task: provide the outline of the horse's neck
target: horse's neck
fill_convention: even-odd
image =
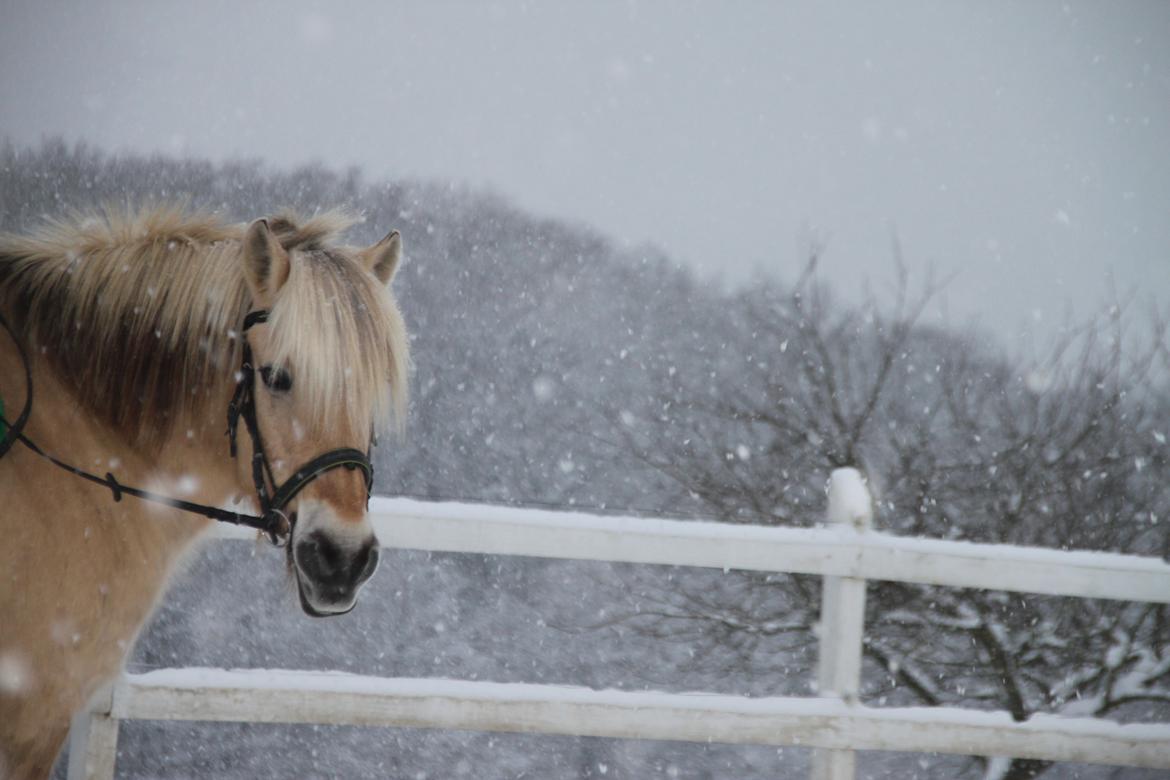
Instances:
[[[59,727],[98,685],[115,674],[174,570],[176,561],[211,521],[127,496],[116,502],[110,490],[78,478],[18,445],[0,463],[0,570],[16,598],[0,600],[0,653],[14,646],[29,666],[30,693],[7,707],[0,696],[0,722],[28,723],[28,741],[50,726]],[[109,471],[122,483],[204,503],[221,504],[237,484],[223,435],[223,423],[211,418],[175,427],[175,433],[157,454],[139,452],[90,417],[38,359],[34,375],[34,405],[25,433],[47,452],[72,465],[103,477]],[[19,409],[24,401],[23,370],[12,346],[0,344],[0,390],[9,409]]]
[[[26,432],[36,443],[62,461],[99,476],[112,474],[119,484],[143,489],[169,497],[211,505],[220,505],[238,492],[235,463],[229,456],[224,429],[223,414],[208,414],[203,417],[180,420],[172,428],[170,437],[157,452],[144,451],[95,420],[89,419],[81,406],[60,384],[40,361],[34,376],[35,389],[34,406]],[[174,526],[176,541],[181,544],[207,524],[200,516],[175,512],[133,497],[121,499],[129,510],[139,509],[161,522]],[[66,490],[78,489],[86,482],[43,461],[47,480]],[[222,408],[226,409],[228,394],[226,385],[219,394],[223,396]],[[118,499],[111,490],[107,495],[110,501]]]

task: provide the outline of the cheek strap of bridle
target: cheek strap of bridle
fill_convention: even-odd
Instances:
[[[284,510],[297,494],[318,477],[335,468],[361,469],[365,478],[367,502],[373,485],[373,468],[368,454],[354,448],[339,448],[322,453],[299,467],[282,483],[278,485],[265,451],[257,418],[254,398],[256,370],[250,346],[245,337],[242,346],[242,365],[238,377],[236,390],[228,408],[228,432],[231,456],[236,457],[238,452],[237,435],[239,419],[243,419],[246,430],[252,442],[252,476],[267,533],[275,545],[291,533],[291,524]],[[267,322],[268,312],[264,310],[254,310],[245,317],[243,329],[245,333],[255,324]]]

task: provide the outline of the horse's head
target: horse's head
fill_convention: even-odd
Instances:
[[[254,414],[274,489],[324,452],[349,448],[367,453],[374,433],[393,414],[401,421],[408,363],[407,344],[402,318],[388,289],[401,255],[401,239],[396,231],[367,249],[331,247],[306,238],[284,221],[257,220],[245,232],[241,256],[254,310],[268,310],[268,318],[244,333],[252,355]],[[282,510],[289,520],[288,559],[305,613],[315,616],[341,614],[353,608],[359,590],[377,568],[380,550],[367,514],[367,473],[351,468],[332,468],[306,484]],[[250,458],[240,457],[240,480],[250,487],[253,477]]]

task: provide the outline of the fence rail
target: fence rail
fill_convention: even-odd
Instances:
[[[118,720],[134,718],[405,726],[691,741],[796,745],[816,748],[813,773],[818,780],[852,779],[855,750],[887,750],[1015,757],[1170,769],[1170,724],[1122,724],[1102,719],[1037,716],[1018,724],[1005,714],[950,708],[869,708],[858,703],[866,579],[1170,604],[1170,564],[1154,558],[898,537],[869,530],[869,497],[855,471],[845,468],[832,475],[828,528],[786,529],[453,504],[431,504],[395,499],[374,499],[370,510],[383,547],[799,573],[824,576],[819,698],[745,698],[712,694],[665,694],[462,681],[385,679],[327,673],[274,671],[171,670],[124,676],[75,722],[69,778],[112,778]],[[226,527],[217,532],[221,538],[255,538]]]
[[[836,698],[779,697],[751,698],[701,693],[665,693],[455,680],[382,678],[348,674],[270,670],[181,669],[123,676],[112,691],[111,717],[159,720],[301,723],[453,729],[745,744],[786,744],[839,749],[922,751],[981,755],[1009,749],[1015,756],[1047,760],[1127,764],[1170,769],[1166,727],[1150,725],[1122,725],[1098,719],[1041,717],[1017,724],[1005,713],[975,712],[952,708],[873,708],[849,705]],[[1065,738],[1070,730],[1078,735],[1074,742]]]
[[[617,517],[469,504],[429,503],[403,499],[374,498],[370,509],[379,539],[388,548],[686,566],[832,576],[1094,598],[1170,603],[1170,565],[1157,558],[1094,552],[1080,552],[906,537],[857,528],[851,523],[801,529],[635,517]],[[254,533],[223,525],[218,529],[222,538],[255,538]]]

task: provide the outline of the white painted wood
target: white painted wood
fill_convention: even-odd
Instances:
[[[847,703],[857,703],[859,695],[865,603],[865,580],[855,578],[825,577],[823,582],[821,615],[819,635],[818,694],[822,696],[837,696]]]
[[[863,636],[865,581],[856,578],[824,577],[823,584],[819,642],[818,677],[818,695],[825,697],[838,697],[845,705],[857,705],[860,682],[861,643]],[[813,753],[810,776],[811,780],[854,780],[856,771],[856,756],[853,750],[817,748]]]
[[[89,730],[91,715],[88,711],[82,711],[74,715],[71,721],[68,744],[69,748],[69,754],[67,768],[67,780],[85,780],[85,761],[88,749],[89,735]]]
[[[119,721],[105,713],[81,712],[72,719],[69,740],[69,759],[67,769],[67,780],[113,780],[116,762]]]
[[[819,632],[818,693],[821,697],[837,696],[847,705],[856,705],[859,701],[865,608],[866,580],[854,577],[825,576],[822,585],[822,603]],[[828,489],[829,503],[826,520],[830,528],[853,528],[862,532],[868,531],[872,521],[872,500],[859,473],[852,468],[834,470],[830,477]],[[814,780],[854,780],[856,768],[855,751],[818,749],[814,751],[810,777]]]
[[[123,677],[114,690],[113,717],[167,720],[329,724],[497,731],[644,739],[802,746],[838,749],[937,752],[970,755],[1008,755],[1046,760],[1125,765],[1170,770],[1170,724],[1120,724],[1103,720],[1040,716],[1015,724],[1007,713],[943,708],[873,709],[824,698],[750,698],[710,694],[675,694],[446,680],[391,679],[344,674],[263,670],[253,671],[167,670]]]
[[[1170,564],[1157,558],[1103,553],[1079,552],[915,538],[839,527],[800,529],[629,517],[606,517],[575,513],[376,498],[371,503],[371,516],[384,547],[454,552],[537,556],[551,558],[628,562],[785,572],[1084,597],[1170,603]],[[221,524],[216,533],[223,538],[256,538]]]
[[[67,780],[112,780],[116,756],[118,721],[109,716],[112,705],[112,685],[106,685],[94,693],[84,708],[72,718],[69,737],[69,759],[67,767]]]
[[[819,631],[818,692],[821,696],[837,696],[850,705],[857,703],[860,686],[862,650],[864,631],[866,580],[859,577],[825,576],[822,585],[822,604]],[[826,520],[829,528],[853,528],[862,532],[869,531],[872,520],[872,501],[859,473],[853,468],[839,468],[831,474],[828,487],[829,503]]]
[[[852,750],[841,750],[818,748],[813,751],[811,760],[810,777],[814,780],[854,780],[856,776],[856,753]]]

